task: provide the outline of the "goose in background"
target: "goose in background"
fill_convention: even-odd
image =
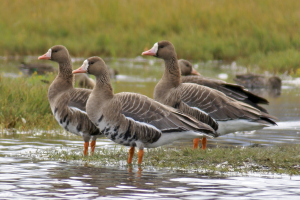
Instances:
[[[93,88],[95,85],[95,81],[86,74],[76,74],[75,77],[75,84],[76,84],[80,87],[82,88],[93,89]]]
[[[178,62],[181,71],[181,75],[185,76],[181,76],[181,82],[184,83],[193,83],[209,87],[210,88],[215,89],[223,93],[227,96],[237,100],[248,104],[266,113],[267,113],[267,110],[259,105],[257,104],[269,104],[268,100],[253,93],[248,91],[247,89],[240,85],[228,83],[224,81],[215,79],[207,78],[202,76],[195,70],[190,62],[186,60],[182,59],[181,58]]]
[[[38,59],[51,60],[58,63],[59,65],[58,75],[56,77],[49,87],[48,92],[48,98],[52,112],[59,125],[65,129],[65,130],[82,137],[84,141],[84,155],[88,154],[89,141],[92,139],[91,146],[91,153],[93,154],[95,147],[97,137],[101,136],[102,134],[99,130],[89,119],[86,113],[86,103],[90,94],[91,94],[91,90],[87,89],[73,87],[73,82],[72,65],[71,58],[68,51],[63,45],[57,45],[50,48],[48,52],[38,58]]]
[[[195,138],[209,137],[211,138],[217,136],[216,132],[210,126],[182,113],[178,110],[155,101],[141,94],[125,92],[114,94],[110,81],[108,69],[104,61],[98,57],[91,57],[84,61],[82,66],[72,73],[88,73],[96,76],[96,84],[87,102],[86,109],[88,116],[91,120],[101,131],[105,136],[117,143],[130,147],[129,151],[128,164],[131,164],[136,146],[139,149],[138,154],[138,164],[141,164],[144,152],[143,148],[153,148],[171,143],[177,140],[183,140]]]
[[[271,89],[276,90],[274,89],[280,90],[282,85],[282,83],[281,79],[277,76],[267,77],[267,76],[249,73],[247,74],[240,74],[235,76],[237,77],[233,80],[238,84],[242,85],[245,87],[249,89],[253,89],[264,88]]]
[[[79,74],[75,74],[75,84],[76,84],[80,87],[89,89],[93,89],[95,85],[95,81],[86,74],[85,73],[81,73]],[[109,68],[108,67],[109,74],[111,79],[116,79],[116,77],[119,73],[119,71],[115,69]]]
[[[182,77],[183,79],[183,76],[190,76],[194,75],[198,76],[203,77],[199,72],[195,70],[195,67],[194,69],[192,65],[188,60],[180,59],[179,58],[178,62],[180,69]]]
[[[247,88],[252,92],[258,95],[268,96],[274,98],[278,98],[281,94],[281,89],[282,83],[281,79],[277,76],[267,76],[255,74],[247,73],[249,74],[240,74],[235,76],[237,77],[233,80],[237,83]]]
[[[28,63],[22,62],[22,63],[19,67],[20,71],[26,76],[30,76],[35,73],[38,75],[44,75],[50,73],[57,73],[57,69],[51,65],[50,64],[36,63]]]

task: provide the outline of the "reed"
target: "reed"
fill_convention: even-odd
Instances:
[[[280,72],[285,71],[296,72],[299,67],[295,64],[300,56],[299,50],[300,40],[299,30],[300,26],[299,13],[300,1],[294,0],[287,1],[275,0],[253,1],[219,0],[206,1],[202,0],[190,0],[186,1],[172,0],[161,1],[157,0],[151,1],[129,0],[120,1],[70,0],[62,1],[15,0],[11,1],[1,1],[0,12],[1,21],[0,26],[0,55],[39,55],[55,44],[64,44],[74,56],[88,57],[93,55],[119,57],[137,57],[145,48],[149,48],[156,42],[163,39],[170,40],[175,46],[180,58],[199,60],[210,60],[214,59],[231,60],[237,60],[250,66],[259,64],[261,68]]]

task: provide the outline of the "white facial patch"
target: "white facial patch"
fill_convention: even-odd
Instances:
[[[158,50],[158,43],[155,43],[153,47],[152,48],[154,53],[156,54]]]
[[[51,47],[47,52],[46,55],[47,57],[51,58],[52,51]]]
[[[81,67],[81,69],[87,71],[89,66],[87,58],[83,63]]]

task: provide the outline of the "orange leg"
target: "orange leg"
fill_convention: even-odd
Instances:
[[[204,139],[203,137],[201,141],[202,147],[202,149],[205,150],[207,145],[207,139],[205,136]]]
[[[143,168],[139,167],[138,166],[137,177],[141,177],[142,175],[142,169]]]
[[[197,149],[199,144],[200,139],[199,138],[195,138],[193,141],[193,145],[194,143],[193,148],[193,149]]]
[[[91,155],[93,155],[95,149],[96,141],[97,140],[93,140],[90,144],[91,148]]]
[[[140,165],[142,162],[144,152],[143,149],[139,149],[138,156],[138,164]]]
[[[84,155],[87,156],[88,154],[88,152],[89,142],[85,142],[84,145]]]
[[[133,157],[135,149],[135,147],[130,147],[129,151],[128,164],[131,164],[132,162]]]

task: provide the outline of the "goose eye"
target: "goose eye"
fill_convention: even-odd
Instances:
[[[94,62],[90,62],[90,64],[94,64]]]
[[[55,53],[59,51],[55,50],[53,52]]]
[[[160,46],[158,47],[160,48],[164,48],[164,46],[162,45]]]

